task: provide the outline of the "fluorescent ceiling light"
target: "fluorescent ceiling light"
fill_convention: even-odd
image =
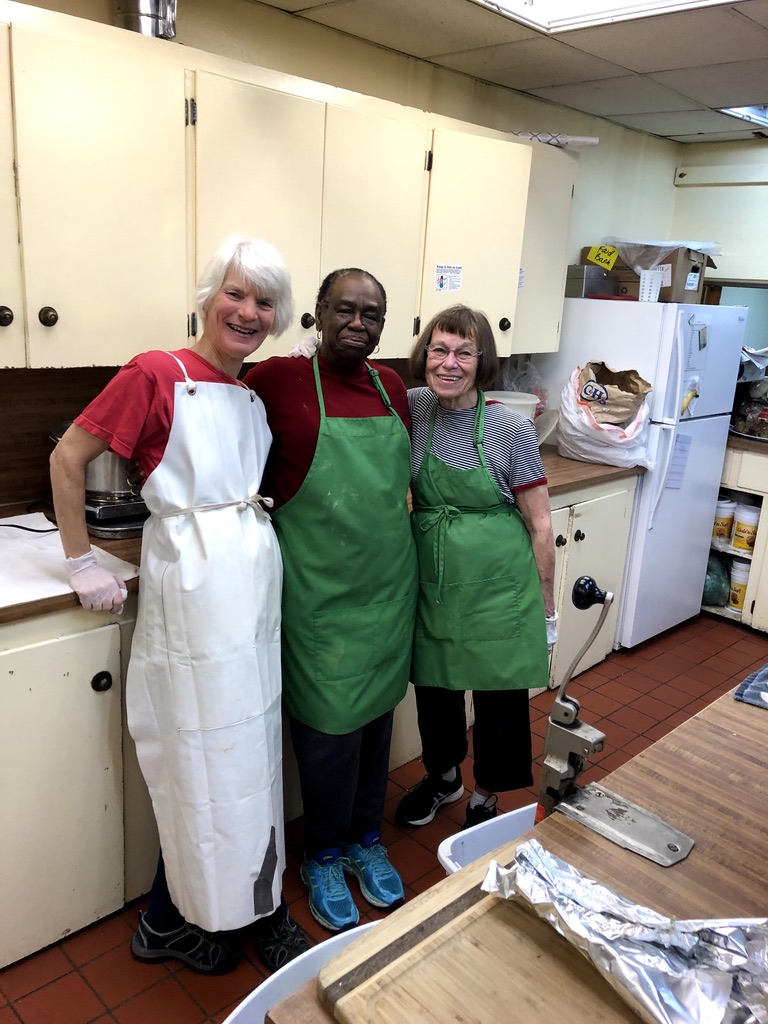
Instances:
[[[471,0],[478,5],[486,7],[529,27],[549,34],[581,28],[719,5],[735,6],[744,0],[671,0]]]
[[[764,127],[768,127],[768,106],[767,104],[753,106],[732,108],[721,108],[720,112]]]

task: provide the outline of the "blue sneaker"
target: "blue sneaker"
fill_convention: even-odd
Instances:
[[[388,859],[386,848],[381,845],[380,833],[376,832],[364,837],[361,843],[347,845],[344,852],[343,863],[344,871],[357,877],[363,895],[367,901],[375,907],[393,909],[403,904],[405,896],[402,881],[398,873]]]
[[[320,852],[315,859],[303,862],[300,871],[301,877],[309,891],[309,907],[312,914],[321,925],[330,931],[341,931],[356,925],[359,920],[359,914],[344,876],[341,850],[332,848]]]

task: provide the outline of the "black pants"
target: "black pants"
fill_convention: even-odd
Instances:
[[[297,760],[304,812],[306,859],[314,859],[321,850],[343,848],[345,843],[358,841],[371,832],[380,832],[388,782],[389,753],[394,712],[390,711],[359,729],[348,734],[332,735],[317,731],[291,717],[289,721],[294,752]]]
[[[492,793],[522,788],[532,785],[532,747],[527,689],[497,691],[472,690],[475,716],[473,731],[474,776],[477,785]],[[423,761],[428,774],[442,774],[462,763],[467,753],[467,728],[464,692],[437,687],[415,686],[416,700]]]

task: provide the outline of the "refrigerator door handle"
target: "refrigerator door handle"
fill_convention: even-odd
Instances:
[[[680,411],[679,406],[683,379],[684,353],[683,313],[679,310],[676,316],[670,356],[670,368],[661,416],[658,422],[667,425],[676,425],[679,420]]]
[[[669,438],[667,450],[662,460],[657,453],[655,478],[656,476],[656,483],[651,499],[647,530],[651,530],[656,512],[660,504],[666,484],[675,446],[675,424],[665,424],[659,424],[661,432],[660,439],[660,448],[665,437]]]

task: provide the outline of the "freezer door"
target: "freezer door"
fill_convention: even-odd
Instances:
[[[655,465],[643,478],[636,506],[623,588],[616,641],[619,646],[632,647],[697,614],[700,610],[713,522],[730,417],[721,416],[681,423],[677,426],[650,426],[649,453]]]

